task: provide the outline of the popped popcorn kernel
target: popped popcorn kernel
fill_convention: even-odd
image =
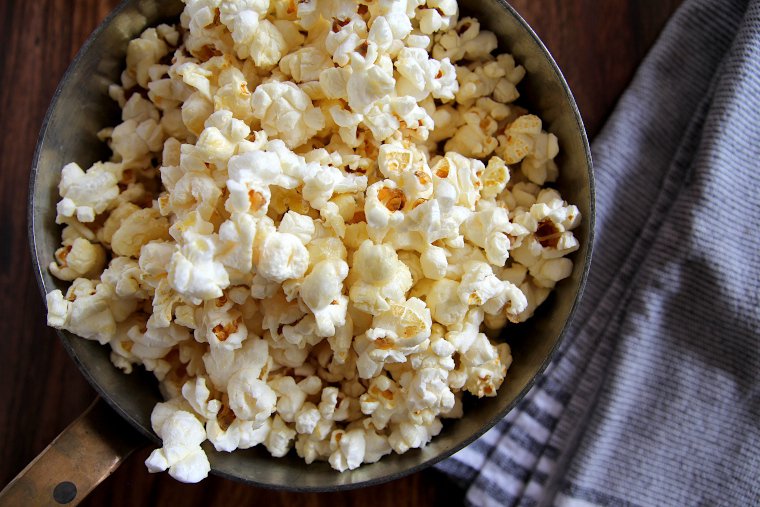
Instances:
[[[279,137],[291,148],[298,147],[319,131],[324,125],[324,118],[322,112],[313,106],[309,97],[293,83],[287,82],[269,82],[257,87],[251,98],[253,106],[253,116],[262,121],[262,125],[270,137]]]
[[[86,239],[82,238],[76,238],[71,244],[65,245],[58,249],[55,253],[55,261],[51,263],[49,268],[52,274],[61,280],[72,281],[77,278],[81,277],[88,278],[96,275],[102,271],[105,265],[105,251],[100,245],[92,243]]]

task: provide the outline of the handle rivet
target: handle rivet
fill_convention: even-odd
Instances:
[[[53,492],[53,498],[57,503],[62,504],[66,504],[72,501],[76,497],[77,493],[77,489],[75,484],[68,481],[64,481],[56,485]]]

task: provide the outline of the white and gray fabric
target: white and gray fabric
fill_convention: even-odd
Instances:
[[[597,229],[593,263],[583,301],[564,343],[546,374],[508,417],[473,444],[437,466],[467,487],[467,503],[478,506],[589,505],[760,505],[760,0],[686,0],[667,26],[593,146],[597,192]]]

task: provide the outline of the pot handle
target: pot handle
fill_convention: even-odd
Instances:
[[[145,441],[130,425],[115,413],[101,398],[97,398],[84,413],[73,422],[0,492],[0,506],[12,506],[77,505],[101,482],[111,474],[131,452],[144,445]]]

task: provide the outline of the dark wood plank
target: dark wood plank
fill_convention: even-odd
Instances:
[[[590,139],[598,132],[620,95],[632,78],[636,68],[657,37],[668,18],[683,0],[609,0],[601,2],[597,0],[555,0],[538,2],[533,0],[510,0],[510,2],[539,35],[556,60],[573,92],[584,120]]]
[[[0,3],[0,47],[5,48],[0,57],[0,151],[3,160],[0,175],[0,344],[0,486],[5,484],[93,400],[94,393],[62,348],[53,332],[45,326],[44,308],[31,266],[26,230],[26,197],[29,169],[39,128],[56,84],[88,34],[119,1],[115,0],[39,0],[31,2],[6,0]],[[561,66],[575,94],[590,134],[596,134],[665,22],[681,0],[543,0],[513,0],[513,5],[538,32]],[[148,475],[143,465],[148,449],[135,453],[113,476],[98,487],[83,505],[200,505],[260,504],[273,506],[420,505],[461,504],[461,493],[435,471],[426,471],[385,485],[338,494],[299,494],[262,490],[213,477],[199,485],[182,485],[164,475]]]

